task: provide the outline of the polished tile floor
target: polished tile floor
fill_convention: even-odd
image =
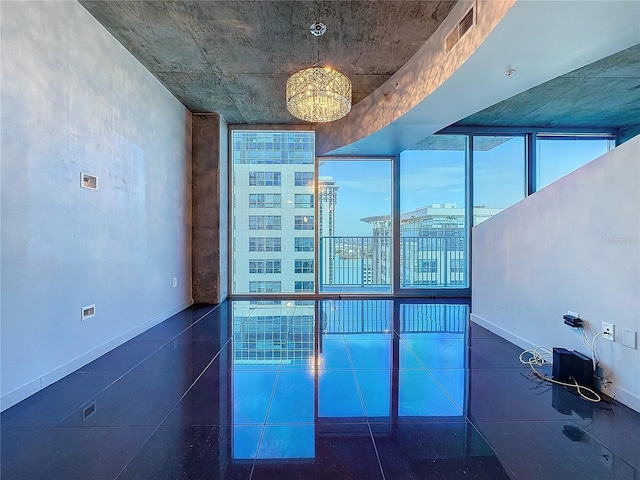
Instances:
[[[476,324],[468,325],[469,304],[390,300],[327,300],[319,301],[226,302],[217,307],[194,305],[1,414],[1,479],[332,479],[598,479],[640,479],[640,415],[619,404],[591,404],[561,387],[554,387],[532,380],[518,361],[520,349]]]

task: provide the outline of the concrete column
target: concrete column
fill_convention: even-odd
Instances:
[[[192,289],[194,302],[216,304],[224,300],[228,293],[228,124],[219,114],[193,114],[193,122],[192,139],[193,143],[192,204],[193,211],[192,252]]]

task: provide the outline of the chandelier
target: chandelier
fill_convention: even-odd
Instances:
[[[290,76],[286,84],[286,103],[288,111],[297,118],[305,121],[318,123],[323,122],[330,122],[343,117],[351,110],[352,84],[346,75],[330,67],[321,67],[317,65],[297,71]],[[316,23],[310,26],[311,33],[317,37],[323,35],[327,27],[321,23]]]

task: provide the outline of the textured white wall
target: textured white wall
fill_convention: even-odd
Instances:
[[[1,392],[3,409],[56,380],[190,304],[191,189],[191,114],[76,2],[1,2],[1,212],[2,218],[1,247]],[[80,172],[99,176],[99,191],[80,189]],[[96,303],[96,317],[80,322],[81,306]],[[178,278],[178,288],[173,288],[173,277]]]
[[[521,346],[559,346],[588,353],[577,330],[564,325],[562,317],[569,310],[579,313],[589,327],[591,336],[600,331],[602,321],[616,324],[616,343],[597,339],[597,352],[605,373],[613,382],[614,391],[622,402],[640,412],[640,351],[622,346],[622,329],[640,330],[640,161],[640,135],[481,224],[473,228],[472,319]]]

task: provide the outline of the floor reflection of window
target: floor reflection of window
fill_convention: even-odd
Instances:
[[[465,305],[440,305],[420,304],[418,305],[401,305],[400,316],[401,333],[399,363],[398,417],[447,417],[463,415],[465,391],[465,353],[466,349],[465,334],[469,308]]]
[[[466,329],[469,310],[466,304],[395,304],[392,300],[353,300],[311,301],[233,301],[233,339],[230,344],[232,364],[232,450],[234,460],[267,459],[306,459],[316,457],[317,432],[338,432],[342,426],[363,427],[366,432],[370,423],[392,425],[394,418],[463,417],[466,391]]]
[[[391,333],[370,334],[362,333],[347,336],[340,334],[325,334],[323,340],[323,362],[324,372],[319,378],[318,416],[322,418],[373,417],[390,417],[391,373]]]
[[[320,355],[324,370],[318,381],[319,389],[318,414],[320,418],[381,417],[389,417],[391,413],[392,331],[391,300],[343,300],[321,302],[321,309],[323,330]]]
[[[315,380],[308,363],[314,356],[315,302],[290,301],[248,302],[233,302],[232,387],[233,421],[232,437],[233,455],[234,460],[266,459],[311,458],[315,457],[315,427],[314,422]]]

